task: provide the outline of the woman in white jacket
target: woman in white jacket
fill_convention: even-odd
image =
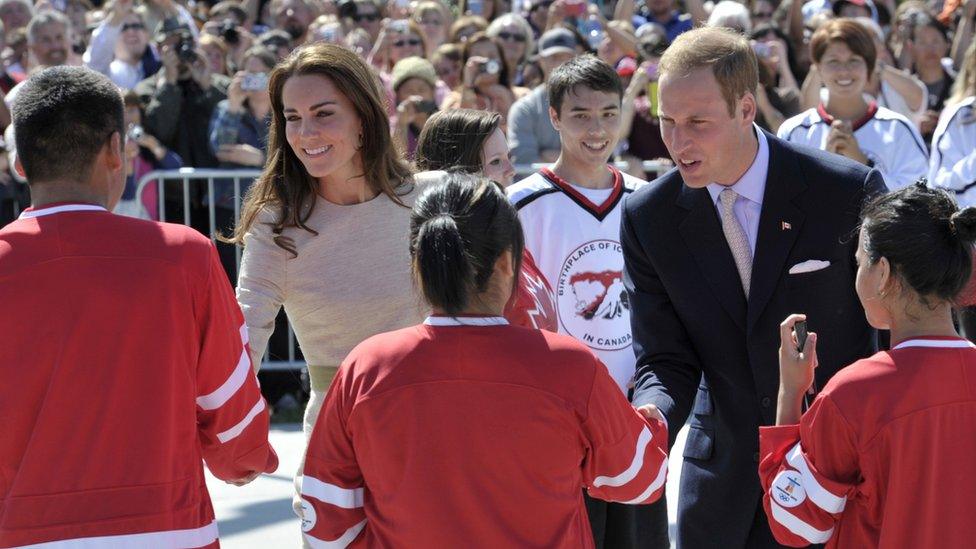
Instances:
[[[955,82],[953,92],[940,116],[939,122],[933,136],[929,175],[930,185],[944,188],[953,192],[961,207],[976,205],[976,113],[974,109],[976,102],[976,41],[969,48],[964,59],[963,66]]]

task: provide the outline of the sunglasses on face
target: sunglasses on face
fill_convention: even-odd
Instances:
[[[498,38],[502,40],[509,41],[514,41],[522,43],[526,42],[526,36],[523,34],[515,33],[511,33],[506,31],[498,32]]]
[[[369,21],[367,22],[375,22],[380,20],[380,16],[377,12],[372,14],[358,14],[352,17],[355,22]]]
[[[136,22],[134,23],[127,23],[122,25],[121,30],[123,32],[130,30],[145,30],[146,26],[142,23]]]
[[[400,48],[408,46],[416,47],[421,45],[421,40],[414,38],[404,39],[398,40],[393,43],[394,46]]]

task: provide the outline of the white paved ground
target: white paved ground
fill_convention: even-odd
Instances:
[[[300,547],[300,525],[292,510],[293,478],[303,450],[304,438],[299,424],[272,426],[271,443],[279,455],[280,465],[277,473],[262,476],[250,484],[239,488],[224,483],[207,474],[208,484],[218,520],[222,547],[229,549],[259,549]],[[677,502],[677,482],[680,471],[680,457],[686,432],[683,428],[671,454],[667,492],[668,502]],[[669,504],[669,514],[673,532],[675,504]]]

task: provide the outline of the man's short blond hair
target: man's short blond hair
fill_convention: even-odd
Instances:
[[[758,83],[758,65],[756,56],[747,38],[743,35],[729,29],[714,27],[702,27],[681,34],[667,49],[661,59],[658,71],[661,78],[666,74],[682,76],[704,67],[711,67],[727,105],[730,116],[734,116],[737,102],[747,93],[755,94]]]

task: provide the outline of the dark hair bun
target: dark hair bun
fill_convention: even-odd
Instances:
[[[950,224],[955,235],[961,240],[968,242],[976,241],[976,208],[972,207],[966,207],[952,214],[950,218]]]

